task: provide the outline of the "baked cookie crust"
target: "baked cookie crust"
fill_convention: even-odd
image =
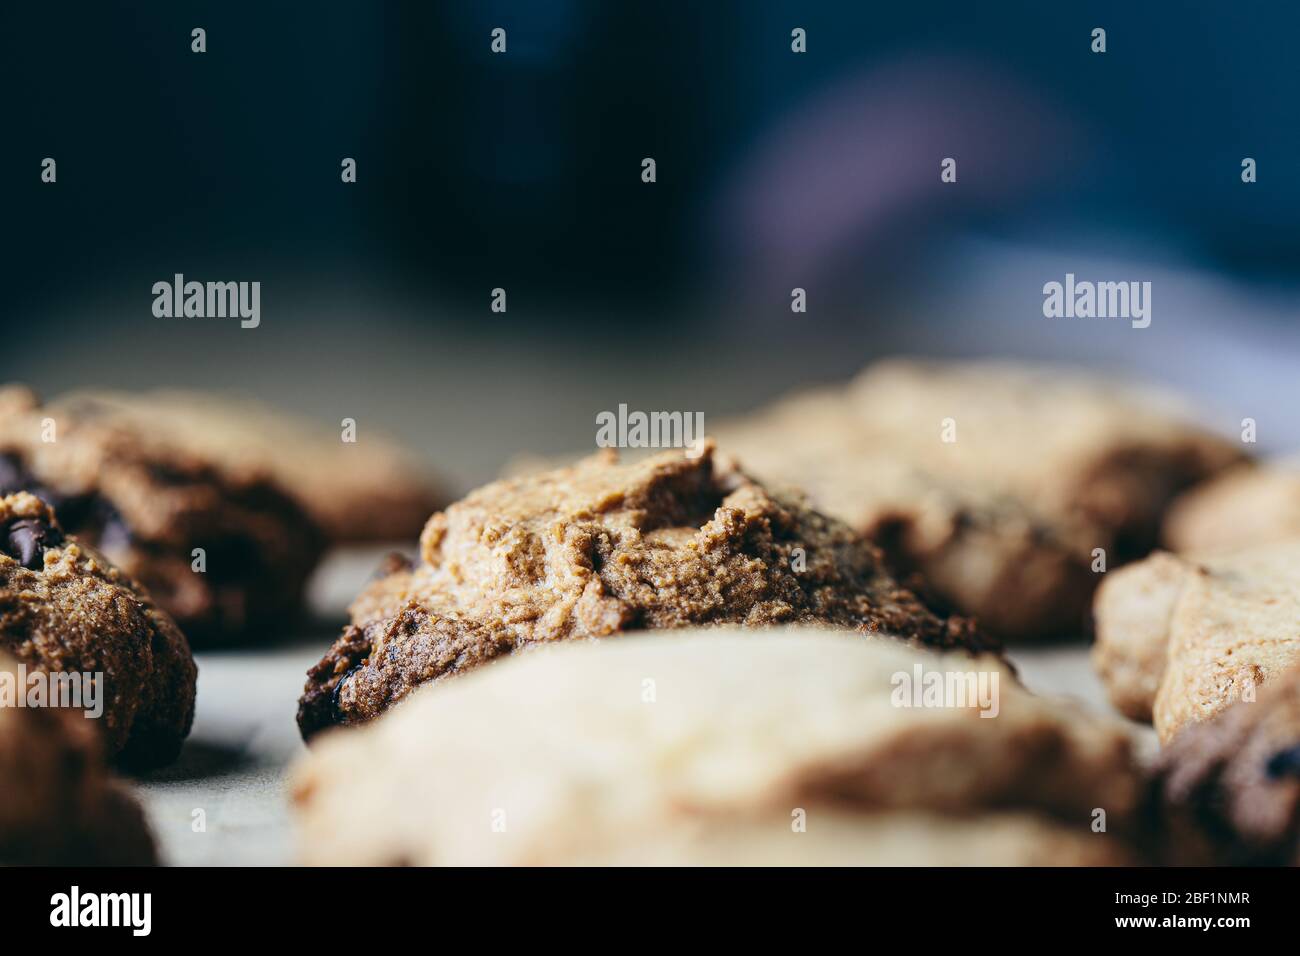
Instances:
[[[0,615],[0,651],[33,670],[103,675],[103,715],[93,722],[103,737],[106,753],[118,763],[138,770],[158,766],[175,759],[193,720],[197,671],[186,639],[169,616],[154,604],[147,592],[95,550],[64,534],[49,506],[32,495],[21,493],[0,498]]]
[[[1161,553],[1108,576],[1096,601],[1097,639],[1092,658],[1117,707],[1135,719],[1151,718],[1162,742],[1168,742],[1186,726],[1210,719],[1244,697],[1253,694],[1300,661],[1300,539],[1294,539],[1222,555],[1178,556]]]
[[[299,710],[299,726],[307,737],[330,725],[370,720],[423,683],[460,673],[531,644],[607,636],[633,630],[676,628],[694,625],[820,623],[942,647],[981,647],[984,639],[964,619],[941,619],[887,573],[879,552],[844,524],[810,509],[799,497],[768,491],[706,445],[696,458],[674,451],[624,465],[612,454],[595,455],[571,467],[489,484],[429,519],[421,540],[421,558],[417,566],[393,568],[361,594],[352,607],[352,623],[309,675]]]

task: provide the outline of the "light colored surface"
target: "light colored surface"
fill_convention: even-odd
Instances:
[[[199,654],[198,704],[194,730],[178,763],[136,783],[161,844],[164,862],[175,865],[272,865],[293,863],[293,833],[284,786],[284,768],[302,748],[295,723],[296,703],[308,668],[317,660],[338,630],[325,621],[306,632],[301,639],[273,649]],[[1076,646],[1015,652],[1011,655],[1027,687],[1039,693],[1069,695],[1093,711],[1111,712],[1103,690],[1089,666],[1086,647]],[[318,609],[335,613],[370,574],[383,550],[340,556],[327,565],[312,595]],[[196,811],[202,811],[205,827],[196,831]],[[1149,728],[1142,733],[1144,748],[1152,742]]]
[[[296,708],[308,668],[322,656],[344,622],[346,606],[392,548],[344,549],[329,556],[309,585],[309,601],[317,620],[276,647],[196,654],[199,670],[197,706],[193,731],[177,763],[136,782],[161,848],[163,862],[175,865],[274,865],[293,861],[292,836],[283,782],[285,767],[304,748],[296,727]]]
[[[308,667],[318,659],[325,646],[324,641],[268,651],[200,655],[197,715],[194,730],[178,762],[137,783],[166,863],[182,865],[266,865],[292,862],[292,843],[283,785],[283,769],[302,747],[295,723],[296,702]],[[196,832],[195,811],[203,812],[205,829]]]

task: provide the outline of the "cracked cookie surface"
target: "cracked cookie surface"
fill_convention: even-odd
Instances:
[[[352,607],[352,623],[310,674],[298,711],[304,737],[328,726],[373,718],[422,683],[461,672],[525,646],[549,641],[603,637],[628,631],[715,624],[761,625],[815,623],[889,635],[933,646],[978,647],[982,640],[968,621],[939,618],[889,575],[877,550],[842,523],[811,510],[800,498],[771,493],[718,454],[710,443],[697,458],[674,451],[623,465],[612,454],[596,455],[570,467],[489,484],[430,519],[422,536],[420,561],[413,567],[396,567],[361,594]]]
[[[168,614],[156,607],[146,592],[97,552],[64,535],[49,507],[31,494],[21,493],[0,498],[0,525],[5,537],[0,543],[0,650],[32,670],[104,675],[98,689],[104,713],[92,722],[103,736],[106,753],[121,764],[142,769],[161,765],[175,759],[193,719],[197,671],[186,639]]]

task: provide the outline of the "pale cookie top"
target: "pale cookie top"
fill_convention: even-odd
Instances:
[[[577,860],[656,858],[654,847],[689,844],[713,831],[739,827],[755,839],[765,827],[788,835],[794,810],[806,810],[808,831],[835,826],[860,850],[870,843],[852,838],[859,825],[883,832],[885,815],[898,813],[903,827],[950,817],[958,819],[996,810],[1030,815],[1100,844],[1109,839],[1089,831],[1094,809],[1106,809],[1112,834],[1122,830],[1137,806],[1138,783],[1124,726],[1029,694],[998,658],[926,652],[895,642],[827,632],[793,629],[761,632],[716,631],[644,636],[533,649],[455,682],[427,687],[371,727],[324,736],[293,774],[293,795],[304,822],[304,854],[313,862],[384,863],[561,863]],[[963,692],[930,698],[943,706],[919,706],[928,675],[937,675]],[[943,834],[942,820],[924,828]]]
[[[1096,600],[1097,641],[1092,657],[1117,707],[1136,719],[1151,719],[1162,742],[1167,742],[1186,726],[1212,718],[1237,701],[1251,696],[1278,674],[1300,662],[1300,537],[1219,555],[1178,556],[1162,552],[1108,575]]]
[[[1180,496],[1174,503],[1165,521],[1164,536],[1167,545],[1177,551],[1224,551],[1300,536],[1300,461],[1291,459],[1267,464],[1238,466]]]
[[[961,477],[948,463],[939,469],[916,451],[927,440],[940,441],[939,426],[923,431],[915,421],[904,437],[879,435],[852,406],[843,387],[807,391],[780,400],[752,417],[723,424],[714,431],[720,444],[760,477],[804,489],[816,506],[870,534],[896,516],[907,517],[916,550],[929,551],[941,547],[969,520],[1009,535],[1034,533],[1059,539],[1060,546],[1086,556],[1091,541],[1084,527],[1053,528],[1034,509],[986,477]]]
[[[1092,662],[1116,708],[1132,719],[1151,723],[1154,704],[1166,667],[1171,617],[1190,570],[1185,559],[1163,552],[1155,552],[1148,558],[1107,573],[1097,591],[1093,607],[1096,639],[1091,651]]]
[[[1073,477],[1098,465],[1123,448],[1178,449],[1213,457],[1239,457],[1231,445],[1191,423],[1191,409],[1171,393],[1058,366],[998,361],[934,362],[890,359],[867,368],[848,388],[857,416],[877,435],[911,445],[918,458],[935,465],[956,465],[964,476],[1008,483],[1020,492],[1054,491],[1063,469]],[[955,423],[954,442],[937,441],[945,418]]]
[[[1051,522],[1056,533],[1086,549],[1108,542],[1086,531],[1090,524],[1106,530],[1150,518],[1170,492],[1189,478],[1223,467],[1242,456],[1235,446],[1190,423],[1189,410],[1169,394],[1051,366],[996,361],[930,362],[899,359],[875,363],[844,389],[824,389],[788,399],[744,423],[744,441],[725,426],[718,432],[755,471],[812,486],[814,500],[857,524],[868,523],[877,513],[920,500],[936,511],[1002,509],[990,519]]]
[[[1154,724],[1162,741],[1167,741],[1185,725],[1212,717],[1300,661],[1300,539],[1293,539],[1190,563],[1169,620],[1167,663],[1154,706]]]

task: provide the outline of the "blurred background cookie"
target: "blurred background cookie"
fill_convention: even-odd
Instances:
[[[594,456],[569,467],[489,484],[431,518],[422,537],[420,562],[410,568],[399,562],[361,594],[352,607],[352,622],[308,676],[297,719],[305,737],[332,725],[371,719],[421,684],[464,671],[526,645],[554,640],[602,637],[627,631],[729,623],[760,627],[786,623],[822,623],[939,646],[980,647],[982,638],[968,622],[936,616],[888,573],[878,551],[845,524],[809,509],[801,498],[769,492],[705,445],[695,453],[671,451],[624,465],[612,453]]]
[[[101,732],[108,756],[135,769],[158,766],[174,759],[189,731],[195,708],[196,669],[187,641],[174,622],[130,578],[72,536],[65,536],[49,506],[30,494],[20,493],[0,498],[0,648],[31,671],[74,676],[84,697],[93,691],[99,713],[91,723]]]
[[[1128,862],[1134,858],[1128,840],[1142,789],[1125,727],[1027,693],[998,658],[927,652],[894,641],[864,641],[858,635],[798,629],[759,633],[700,631],[536,648],[449,684],[424,687],[400,707],[369,726],[326,734],[291,774],[303,861],[316,864],[879,864],[1074,865]],[[967,694],[920,701],[926,674]]]
[[[153,841],[140,808],[123,787],[111,779],[104,767],[101,735],[82,714],[53,707],[21,708],[10,702],[0,706],[0,865],[146,865],[155,862]],[[20,683],[19,662],[0,652],[0,682]]]
[[[934,362],[895,360],[873,364],[848,386],[793,396],[740,421],[713,429],[719,439],[759,476],[805,487],[816,504],[876,539],[902,574],[916,572],[938,599],[1010,641],[1077,635],[1085,628],[1088,600],[1100,577],[1095,566],[1101,553],[1105,569],[1143,555],[1155,544],[1164,510],[1177,492],[1243,458],[1237,446],[1198,427],[1174,397],[1057,367],[1009,362]]]
[[[178,622],[197,647],[265,633],[293,619],[299,613],[305,582],[326,547],[324,536],[304,508],[281,485],[274,472],[232,425],[223,426],[182,406],[141,396],[71,394],[44,405],[31,405],[25,412],[5,414],[0,422],[0,484],[6,490],[28,490],[53,504],[67,530],[87,540],[143,585]]]
[[[1221,552],[1289,538],[1300,538],[1300,462],[1293,458],[1263,463],[1243,463],[1188,491],[1172,504],[1164,525],[1164,540],[1167,547],[1180,552]]]
[[[146,420],[156,416],[180,428],[200,432],[225,467],[267,471],[283,491],[297,499],[331,543],[372,543],[415,542],[428,516],[447,499],[427,470],[368,420],[344,419],[326,424],[290,414],[252,399],[232,395],[168,389],[131,393],[77,393],[77,399],[91,401]]]

